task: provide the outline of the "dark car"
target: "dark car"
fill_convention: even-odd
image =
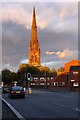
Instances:
[[[4,93],[8,93],[9,91],[9,86],[3,86],[2,89],[3,94]]]
[[[21,86],[13,86],[9,88],[9,98],[18,97],[26,98],[25,97],[25,89]]]

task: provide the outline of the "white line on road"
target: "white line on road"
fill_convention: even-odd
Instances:
[[[64,107],[68,107],[62,104],[56,103],[53,104]]]
[[[80,113],[80,110],[77,108],[72,108],[63,104],[57,103],[53,103],[56,105],[67,108],[73,110],[79,111]]]
[[[3,102],[5,102],[7,105],[13,112],[20,120],[25,120],[23,116],[11,105],[5,100],[2,98]]]
[[[75,110],[80,112],[80,111],[77,107]]]
[[[80,111],[80,109],[76,108],[71,108],[68,106],[61,104],[57,103],[53,103],[56,105],[67,108],[78,111],[79,113]]]

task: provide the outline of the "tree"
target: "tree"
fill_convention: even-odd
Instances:
[[[40,70],[36,67],[26,64],[21,64],[18,70],[17,75],[18,73],[18,79],[19,77],[20,81],[24,81],[26,78],[26,83],[28,83],[27,78],[27,73],[31,73],[31,75],[34,75],[35,73],[35,75],[40,73]]]
[[[18,82],[19,79],[17,73],[11,71],[7,69],[3,69],[5,70],[2,70],[2,80],[4,84],[9,84],[7,85],[12,84],[13,84],[15,80],[16,81]]]
[[[12,81],[10,78],[11,71],[7,69],[3,69],[5,70],[2,70],[2,80],[4,84],[10,84]]]
[[[50,69],[46,66],[40,68],[40,73],[42,74],[46,74],[44,73],[49,74],[50,73]]]
[[[52,75],[55,75],[56,77],[57,73],[57,70],[54,68],[53,67],[50,71],[51,76]]]
[[[2,74],[0,72],[0,82],[2,82]]]
[[[63,67],[61,67],[56,71],[60,72],[64,72],[65,70],[65,68]]]

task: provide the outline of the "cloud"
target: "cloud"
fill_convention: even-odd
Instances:
[[[23,63],[27,64],[29,60],[27,59],[23,60],[21,60],[21,65]]]
[[[11,70],[9,71],[17,72],[17,67],[14,67],[9,64],[10,63],[4,64],[3,62],[2,66],[2,70],[7,69]]]
[[[75,51],[77,56],[78,56],[78,51],[70,50],[66,49],[62,51],[53,52],[51,51],[47,51],[46,54],[50,55],[55,54],[53,55],[57,55],[58,58],[62,59],[73,56],[75,55]]]
[[[42,29],[46,28],[47,24],[47,22],[45,21],[41,21],[38,23],[40,28]]]
[[[46,66],[52,69],[53,68],[57,69],[61,67],[64,67],[65,61],[66,60],[62,61],[64,60],[57,60],[59,61],[55,60],[57,61],[53,61],[42,63],[40,63],[44,66]]]
[[[55,3],[53,4],[49,3],[45,3],[45,5],[44,7],[44,3],[40,4],[37,1],[36,6],[36,15],[38,12],[37,21],[37,26],[41,28],[42,29],[46,28],[51,30],[51,29],[55,31],[56,32],[64,32],[62,31],[71,32],[75,32],[77,29],[77,19],[78,17],[77,12],[78,14],[77,9],[78,6],[74,3]],[[30,3],[30,5],[28,2],[29,6],[28,6],[26,2],[26,9],[24,9],[24,6],[18,3],[14,4],[16,5],[4,5],[0,10],[0,22],[2,19],[4,23],[5,22],[11,21],[16,23],[17,24],[23,25],[28,29],[32,28],[31,27],[31,20],[32,14],[32,10],[31,8],[28,12],[28,9],[34,4]],[[40,11],[39,11],[37,7],[41,8]],[[51,4],[49,7],[48,4]],[[2,12],[2,16],[1,14]],[[74,23],[75,21],[75,25]]]
[[[59,66],[58,67],[62,64],[58,64],[59,61],[63,61],[64,60],[66,62],[77,58],[78,41],[77,34],[77,11],[76,7],[77,7],[75,3],[63,3],[65,2],[60,3],[54,2],[56,3],[46,3],[48,2],[40,3],[36,2],[35,4],[37,21],[38,31],[38,35],[41,51],[41,63],[46,62],[46,64],[50,67],[55,66],[55,64]],[[18,3],[16,2],[11,4],[11,2],[9,3],[4,3],[2,10],[3,15],[2,16],[2,49],[3,53],[2,54],[3,62],[6,66],[9,62],[9,65],[8,65],[10,69],[12,68],[11,66],[15,67],[17,70],[17,66],[22,63],[27,62],[29,51],[29,47],[31,35],[31,31],[32,11],[32,7],[34,3],[27,3],[21,2],[23,3]],[[46,50],[49,53],[45,54]],[[0,8],[0,13],[1,13],[1,9]],[[1,21],[1,17],[0,18],[0,23]],[[57,63],[54,61],[58,61]],[[47,55],[51,54],[50,55],[50,56]]]
[[[32,15],[31,17],[32,13],[32,9],[31,11],[28,11],[26,8],[26,10],[21,6],[18,5],[16,6],[17,5],[13,6],[8,5],[6,8],[6,6],[1,8],[0,11],[0,22],[7,22],[12,21],[14,23],[19,24],[24,26],[28,29],[31,29],[31,20],[29,19],[32,19]],[[46,28],[47,24],[47,22],[48,21],[44,20],[38,18],[38,24],[37,24],[39,28],[43,29]]]
[[[26,11],[22,8],[18,6],[17,7],[15,6],[8,6],[6,7],[2,7],[0,10],[0,23],[2,21],[3,22],[7,22],[12,21],[14,23],[23,25],[28,29],[30,29],[31,23],[30,25],[30,21],[31,15]]]

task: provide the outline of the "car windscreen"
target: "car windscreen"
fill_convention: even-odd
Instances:
[[[25,90],[21,87],[12,87],[12,90],[14,91],[18,91]]]

